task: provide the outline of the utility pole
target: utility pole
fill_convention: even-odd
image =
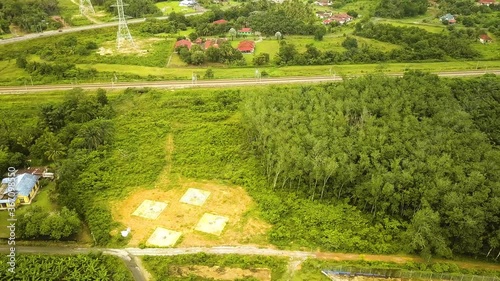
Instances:
[[[80,13],[81,15],[85,15],[89,13],[87,12],[91,12],[93,14],[95,14],[95,11],[90,0],[80,0],[79,7]]]
[[[123,0],[117,0],[116,5],[112,5],[112,6],[117,7],[118,18],[119,22],[117,36],[117,47],[118,51],[121,48],[124,41],[128,41],[135,49],[137,47],[136,46],[131,35],[129,30],[124,12],[124,6],[129,4],[123,4]]]

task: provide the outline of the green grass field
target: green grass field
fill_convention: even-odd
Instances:
[[[164,15],[168,15],[172,12],[180,13],[192,13],[196,11],[193,8],[189,7],[183,7],[179,6],[179,1],[167,1],[163,2],[159,2],[154,4],[162,11]]]
[[[488,44],[483,44],[479,42],[472,44],[472,47],[480,52],[482,57],[485,59],[492,60],[499,60],[500,58],[500,43],[497,39],[493,39],[493,42],[487,43]]]
[[[445,31],[446,27],[445,25],[441,24],[438,20],[427,23],[424,23],[416,21],[403,20],[385,19],[380,19],[376,21],[378,22],[376,23],[384,23],[391,24],[395,26],[406,27],[416,27],[421,28],[429,32],[438,33]]]
[[[29,79],[29,75],[25,70],[21,69],[16,66],[16,61],[14,60],[9,60],[5,61],[0,61],[0,83],[6,85],[12,85],[19,84],[20,81],[24,81],[27,79]],[[30,83],[29,80],[28,83]]]
[[[365,64],[351,64],[333,65],[315,66],[259,67],[261,71],[266,71],[272,77],[301,76],[326,76],[330,74],[330,69],[338,75],[356,75],[379,72],[382,71],[386,73],[400,73],[406,70],[420,70],[434,72],[464,70],[487,69],[500,69],[500,61],[456,61],[454,62],[403,63]],[[193,72],[203,74],[209,66],[200,67],[178,68],[168,68],[136,66],[113,64],[78,64],[78,67],[85,68],[94,68],[99,71],[108,72],[116,71],[117,73],[130,74],[146,77],[149,75],[171,80],[190,80]],[[252,65],[244,68],[235,68],[229,67],[213,69],[216,79],[239,78],[254,78],[255,74],[255,69]]]

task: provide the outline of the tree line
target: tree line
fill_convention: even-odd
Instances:
[[[262,170],[271,188],[321,202],[324,213],[339,203],[346,203],[359,209],[371,218],[373,224],[396,230],[395,240],[407,251],[419,253],[428,258],[432,255],[450,257],[454,254],[478,255],[500,250],[500,231],[499,224],[500,206],[497,202],[500,194],[500,150],[489,142],[487,135],[480,131],[453,95],[446,83],[435,75],[408,72],[403,78],[390,78],[382,76],[370,76],[328,85],[275,89],[270,94],[249,96],[244,102],[242,110],[249,143],[261,160]],[[500,105],[497,99],[491,106],[498,109]],[[481,95],[481,91],[469,94]]]
[[[413,57],[423,59],[438,59],[447,56],[454,58],[474,58],[479,56],[479,53],[470,46],[470,43],[477,40],[478,36],[478,32],[472,29],[467,29],[463,30],[453,29],[449,35],[432,33],[420,28],[414,27],[399,27],[388,24],[378,24],[370,22],[363,25],[359,23],[355,26],[355,30],[354,34],[360,36],[400,45],[404,47],[402,50],[396,51],[396,55],[401,56]]]

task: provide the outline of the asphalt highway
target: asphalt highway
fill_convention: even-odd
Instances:
[[[201,88],[214,87],[220,88],[240,86],[250,86],[263,85],[284,84],[307,83],[334,82],[338,82],[343,80],[344,78],[337,76],[317,76],[315,77],[287,77],[277,78],[245,79],[229,79],[199,80],[194,82],[189,80],[181,80],[159,81],[149,82],[145,81],[137,82],[109,83],[94,83],[72,84],[38,85],[12,86],[0,87],[0,94],[21,94],[38,92],[57,91],[63,91],[75,88],[81,88],[85,90],[92,90],[100,88],[111,90],[114,89],[139,88],[149,87],[150,88],[177,89],[201,87]],[[442,72],[434,73],[439,76],[444,77],[453,77],[480,76],[488,73],[500,75],[500,70],[473,70],[471,71],[462,71]],[[386,74],[393,76],[402,76],[402,73]],[[357,76],[349,76],[352,78]]]

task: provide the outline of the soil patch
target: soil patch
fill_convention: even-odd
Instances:
[[[127,54],[134,55],[146,55],[149,51],[153,49],[153,43],[163,40],[159,38],[148,38],[146,39],[134,39],[134,44],[135,42],[136,47],[132,46],[127,41],[123,42],[123,46],[118,50],[116,46],[116,41],[110,41],[104,42],[100,48],[98,49],[97,53],[103,56],[106,55]]]
[[[243,278],[247,278],[252,277],[258,280],[267,281],[271,280],[271,272],[268,268],[249,269],[233,268],[214,266],[215,267],[201,266],[181,266],[183,267],[172,266],[171,270],[178,273],[177,276],[182,277],[187,277],[192,274],[205,278],[212,278],[216,280],[233,280]]]
[[[266,241],[266,234],[271,226],[265,222],[249,216],[248,212],[255,208],[255,204],[243,188],[217,184],[210,182],[196,182],[179,180],[176,187],[169,190],[160,190],[161,183],[157,183],[158,188],[152,189],[140,189],[129,195],[125,200],[112,203],[112,209],[113,219],[131,228],[131,237],[128,246],[135,247],[146,241],[157,227],[164,228],[183,233],[178,246],[183,247],[228,245],[238,245]],[[211,213],[229,218],[227,224],[220,237],[195,231],[196,226],[204,213]],[[168,207],[160,214],[156,220],[150,220],[132,215],[133,211],[145,200],[151,200],[168,203]],[[179,201],[188,188],[198,188],[211,193],[203,206],[196,206],[183,203]]]

